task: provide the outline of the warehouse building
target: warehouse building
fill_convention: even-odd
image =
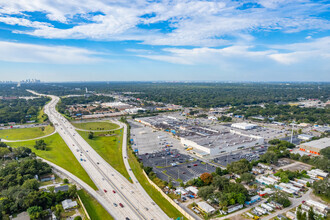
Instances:
[[[212,156],[241,149],[252,147],[256,145],[265,143],[263,137],[251,134],[246,134],[229,128],[225,126],[218,127],[214,129],[206,126],[201,126],[199,120],[193,120],[179,119],[175,117],[162,115],[162,116],[139,118],[135,119],[138,122],[158,130],[162,130],[170,133],[178,138],[183,146],[191,153],[199,157]]]
[[[312,141],[299,145],[299,150],[309,153],[317,155],[320,155],[320,151],[325,148],[330,147],[330,138],[323,138],[321,139]]]
[[[257,127],[257,125],[248,123],[235,123],[231,125],[231,127],[240,129],[244,130],[248,130],[253,129],[256,127]]]

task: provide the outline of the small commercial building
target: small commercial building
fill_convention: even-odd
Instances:
[[[311,140],[314,136],[306,134],[302,134],[298,135],[298,138],[302,140],[307,141]]]
[[[330,138],[320,138],[322,139],[312,141],[299,145],[299,150],[309,153],[317,155],[320,155],[320,151],[325,148],[330,147]]]
[[[245,130],[249,130],[254,128],[258,126],[256,124],[244,123],[233,123],[231,126],[231,127],[240,129]]]
[[[215,210],[212,206],[207,203],[208,202],[202,201],[204,202],[198,202],[197,205],[200,209],[201,210],[204,212],[210,214],[208,213],[213,213]]]

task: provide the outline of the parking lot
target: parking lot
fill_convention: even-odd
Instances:
[[[138,150],[139,154],[152,153],[154,153],[162,150],[166,145],[170,145],[176,147],[177,149],[180,148],[183,150],[182,146],[179,140],[178,140],[174,138],[168,133],[160,131],[157,131],[149,127],[137,122],[130,120],[131,130],[131,138],[133,141],[133,150]]]
[[[231,153],[218,157],[214,158],[213,160],[215,164],[225,167],[227,166],[227,164],[243,159],[247,159],[249,161],[255,160],[259,159],[260,155],[264,154],[267,150],[267,148],[266,146],[262,146],[260,147],[256,147],[254,150],[250,148],[251,149],[246,149],[235,153]]]
[[[139,155],[140,160],[141,159],[145,166],[153,167],[153,171],[156,173],[157,177],[163,180],[168,181],[172,178],[174,185],[179,185],[180,181],[176,181],[179,179],[185,182],[190,181],[188,180],[198,177],[203,173],[207,172],[210,173],[215,172],[215,168],[213,165],[207,164],[199,160],[197,160],[187,155],[180,154],[176,149],[171,149],[167,151],[165,150],[156,153]]]

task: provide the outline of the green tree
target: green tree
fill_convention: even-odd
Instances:
[[[267,163],[273,164],[277,164],[278,160],[278,157],[275,152],[269,151],[268,150],[265,154],[261,155],[260,160]]]
[[[4,159],[4,157],[10,153],[10,150],[7,148],[0,148],[0,157]]]
[[[330,147],[329,147],[322,149],[320,152],[321,156],[322,155],[329,160],[330,160]]]
[[[247,159],[241,159],[243,160],[236,161],[231,163],[227,165],[227,168],[228,172],[232,173],[241,174],[245,173],[246,172],[250,171],[251,167],[249,161],[245,160]]]
[[[56,207],[52,207],[52,210],[57,218],[60,219],[61,213],[65,211],[64,210],[61,204],[57,204],[57,205],[54,206]]]
[[[34,148],[40,150],[46,150],[46,146],[47,146],[44,140],[42,139],[40,140],[36,140],[35,143]]]
[[[93,139],[94,137],[94,133],[93,132],[89,132],[88,135],[88,139]]]
[[[32,220],[40,220],[44,218],[48,215],[48,212],[43,210],[42,207],[38,206],[32,206],[27,209],[27,211],[29,215]]]
[[[212,186],[203,186],[205,187],[201,187],[198,192],[198,196],[199,196],[205,200],[206,200],[212,195],[214,191],[214,187]]]
[[[253,174],[249,173],[244,173],[241,175],[241,179],[240,177],[241,181],[242,181],[249,184],[253,182],[255,180],[255,176]]]

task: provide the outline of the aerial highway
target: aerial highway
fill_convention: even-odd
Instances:
[[[130,220],[141,219],[155,220],[162,219],[170,219],[152,200],[133,176],[134,184],[131,183],[116,170],[105,161],[75,130],[74,126],[64,117],[60,113],[56,111],[56,105],[60,99],[59,97],[51,95],[46,95],[52,99],[45,107],[44,112],[48,115],[49,119],[54,125],[56,130],[60,135],[68,146],[76,158],[81,164],[98,188],[101,195],[105,200],[102,204],[110,213],[115,219],[132,219]],[[41,96],[44,94],[39,94],[33,91],[29,90],[28,91]],[[125,160],[127,157],[125,149]],[[126,146],[126,139],[124,144],[124,147]],[[125,164],[128,169],[129,165]]]

